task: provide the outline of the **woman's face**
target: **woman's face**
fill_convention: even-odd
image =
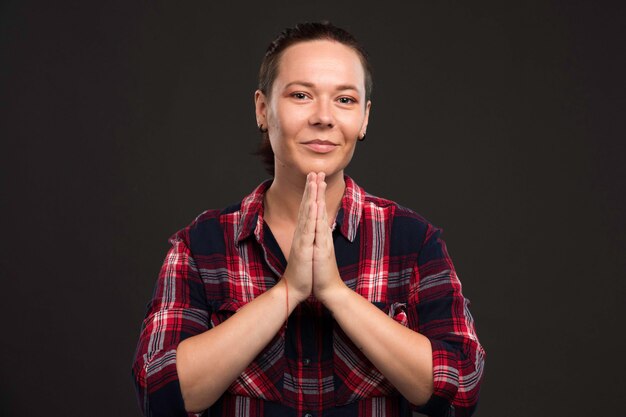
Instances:
[[[365,134],[371,103],[365,99],[364,70],[358,55],[353,49],[338,42],[326,40],[316,40],[297,43],[284,50],[280,59],[276,78],[272,86],[270,97],[257,90],[255,97],[257,121],[267,127],[270,140],[275,157],[275,176],[288,175],[306,176],[309,172],[325,172],[327,177],[341,174],[352,158],[357,138]]]

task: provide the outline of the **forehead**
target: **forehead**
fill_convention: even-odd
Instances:
[[[338,84],[353,84],[364,89],[364,69],[358,54],[354,49],[339,42],[328,40],[317,40],[296,43],[285,49],[279,61],[277,77],[275,81],[275,87],[295,81],[304,81],[319,84],[329,83]]]

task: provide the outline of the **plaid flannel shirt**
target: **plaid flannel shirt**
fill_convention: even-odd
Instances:
[[[466,299],[438,229],[417,214],[391,201],[369,195],[346,175],[346,187],[333,234],[336,257],[341,277],[348,286],[400,323],[429,338],[433,353],[434,393],[426,405],[418,407],[409,403],[371,363],[344,333],[326,308],[312,296],[293,311],[286,327],[282,329],[210,409],[197,415],[251,417],[274,416],[314,417],[333,416],[385,417],[408,416],[414,411],[433,416],[470,416],[476,407],[483,370],[485,353],[478,340]],[[240,203],[223,210],[207,210],[170,239],[172,246],[165,258],[142,328],[132,369],[141,409],[146,416],[186,416],[176,370],[176,348],[181,341],[219,325],[244,305],[274,285],[286,268],[286,260],[263,218],[263,196],[270,184],[270,180],[260,185]]]

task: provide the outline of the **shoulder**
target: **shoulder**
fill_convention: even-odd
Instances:
[[[441,229],[434,225],[421,214],[394,201],[365,193],[364,206],[364,215],[367,217],[374,215],[377,211],[384,214],[389,224],[390,235],[392,246],[403,252],[418,252],[426,240],[436,233],[441,233]]]
[[[255,223],[262,208],[263,195],[271,184],[271,180],[265,180],[239,202],[221,209],[210,209],[203,212],[194,219],[189,225],[175,233],[169,240],[176,242],[185,242],[194,254],[209,255],[225,252],[225,246],[246,237],[254,230]]]
[[[207,254],[224,252],[224,235],[227,230],[235,227],[236,220],[239,216],[241,207],[241,203],[237,203],[222,209],[208,209],[198,215],[191,223],[174,233],[169,239],[172,244],[176,242],[182,242],[194,253]]]

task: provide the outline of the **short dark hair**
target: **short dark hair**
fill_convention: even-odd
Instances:
[[[364,70],[365,82],[365,97],[366,101],[370,99],[373,90],[372,69],[366,52],[353,35],[345,30],[334,25],[328,21],[299,23],[294,27],[284,29],[268,47],[260,66],[258,88],[266,97],[270,96],[273,84],[277,76],[280,59],[284,50],[290,46],[302,42],[317,40],[330,40],[338,42],[351,48],[356,52],[360,59]],[[267,171],[270,175],[274,176],[274,157],[268,133],[263,131],[261,143],[255,154],[260,156],[263,161]]]

